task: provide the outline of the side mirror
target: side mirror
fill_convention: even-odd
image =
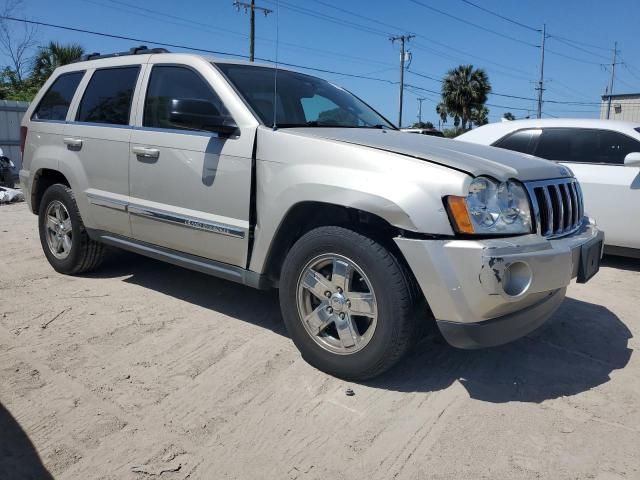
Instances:
[[[624,166],[631,167],[640,167],[640,152],[631,152],[625,156],[624,162]]]
[[[204,100],[194,99],[170,99],[168,117],[169,122],[179,128],[208,131],[217,133],[223,136],[230,136],[237,132],[238,128],[231,118],[221,115],[219,111],[214,104]]]

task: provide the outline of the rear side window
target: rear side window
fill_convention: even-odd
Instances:
[[[32,116],[32,120],[53,120],[64,121],[68,112],[71,101],[80,82],[85,72],[79,71],[61,75],[57,78],[41,100],[37,108]]]
[[[528,129],[515,132],[500,140],[494,144],[494,146],[506,149],[523,153],[532,154],[535,147],[535,143],[541,132],[539,129]]]
[[[96,70],[93,75],[85,91],[76,116],[76,121],[120,125],[128,125],[133,95],[140,67],[132,66]]]
[[[606,130],[588,129],[556,128],[552,129],[544,129],[536,150],[536,155],[546,159],[571,162],[623,165],[625,156],[629,153],[640,151],[640,142],[618,132]]]
[[[171,100],[196,100],[213,104],[222,116],[230,116],[221,100],[215,93],[207,82],[191,69],[185,67],[157,65],[153,67],[148,86],[144,107],[143,126],[148,127],[174,129],[179,128],[171,123],[169,116],[169,108]]]

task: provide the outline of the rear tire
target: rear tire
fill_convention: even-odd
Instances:
[[[72,275],[85,273],[95,269],[102,263],[105,249],[104,245],[89,238],[79,213],[72,190],[64,184],[54,184],[46,190],[40,203],[39,216],[39,231],[42,248],[49,262],[57,272]]]
[[[379,375],[393,366],[410,350],[419,336],[416,306],[419,302],[410,272],[390,251],[374,240],[351,230],[334,226],[316,228],[299,239],[290,250],[283,264],[279,292],[280,304],[286,327],[293,341],[307,362],[326,373],[349,380],[365,380]]]

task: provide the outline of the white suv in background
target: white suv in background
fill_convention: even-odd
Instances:
[[[592,119],[541,119],[512,121],[490,124],[460,135],[457,140],[498,147],[560,162],[571,169],[580,183],[584,195],[585,209],[606,233],[605,249],[609,253],[636,257],[640,257],[640,123]]]

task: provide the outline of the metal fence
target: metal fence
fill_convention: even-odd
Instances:
[[[5,155],[11,159],[19,170],[21,167],[20,140],[20,124],[23,116],[29,105],[28,102],[0,100],[0,145]]]

